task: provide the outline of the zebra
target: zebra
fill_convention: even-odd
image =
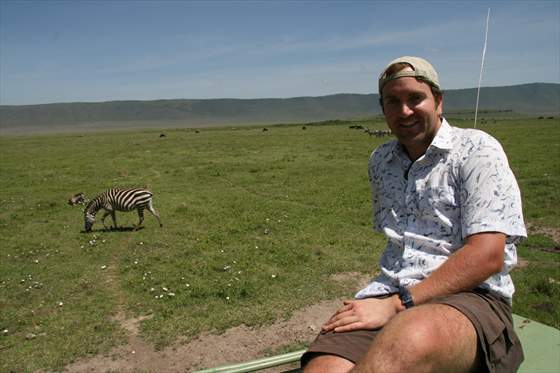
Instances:
[[[125,189],[113,188],[103,192],[91,200],[87,205],[84,211],[85,232],[91,232],[95,219],[95,215],[101,209],[106,210],[101,219],[101,221],[106,229],[104,221],[107,215],[111,214],[115,230],[117,227],[116,216],[115,211],[131,211],[136,209],[139,217],[139,223],[133,227],[137,230],[141,228],[144,218],[144,209],[146,209],[156,217],[161,227],[163,226],[159,216],[152,204],[152,194],[149,190],[141,188]]]

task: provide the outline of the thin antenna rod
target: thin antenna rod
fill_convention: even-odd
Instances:
[[[489,7],[488,11],[486,23],[486,28],[484,44],[482,55],[481,65],[478,86],[477,93],[475,110],[474,127],[475,129],[477,126],[477,117],[479,101],[480,92],[483,69],[486,50],[488,33],[489,22],[490,14],[490,9]]]

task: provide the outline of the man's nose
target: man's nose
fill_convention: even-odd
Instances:
[[[412,115],[414,112],[413,108],[407,103],[403,103],[400,107],[400,109],[401,115],[406,117]]]

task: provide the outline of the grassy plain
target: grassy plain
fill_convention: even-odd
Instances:
[[[334,273],[355,272],[372,275],[385,242],[381,235],[372,233],[367,164],[370,151],[389,138],[370,137],[361,130],[349,129],[351,123],[333,123],[325,125],[290,126],[252,127],[189,130],[156,130],[12,137],[0,137],[0,237],[2,246],[0,268],[0,371],[58,370],[79,357],[106,352],[127,340],[115,317],[120,310],[129,317],[152,316],[141,323],[141,336],[161,348],[183,337],[190,338],[204,331],[221,331],[240,324],[261,325],[290,316],[293,311],[321,300],[352,296],[356,289],[349,283],[333,280]],[[499,119],[478,125],[502,141],[522,190],[526,220],[537,228],[560,230],[559,196],[554,187],[560,184],[560,129],[558,120]],[[558,244],[549,235],[534,235],[518,250],[528,265],[513,272],[518,291],[513,311],[559,328],[560,285]],[[148,186],[154,193],[154,204],[165,226],[161,229],[148,213],[141,231],[102,231],[98,222],[91,234],[83,233],[82,209],[65,204],[70,194],[84,191],[89,198],[112,186]],[[130,226],[137,221],[136,213],[119,213],[119,225]],[[367,123],[371,129],[385,129],[381,120]],[[454,125],[471,125],[470,121],[456,119]]]

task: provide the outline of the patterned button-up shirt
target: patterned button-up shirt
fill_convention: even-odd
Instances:
[[[443,118],[441,126],[425,154],[414,162],[409,159],[400,143],[395,140],[381,145],[372,153],[369,163],[369,177],[371,182],[374,223],[374,229],[384,232],[388,240],[387,246],[381,259],[381,274],[355,295],[359,298],[396,292],[398,286],[412,286],[427,277],[455,252],[463,246],[467,236],[482,232],[503,232],[506,237],[503,271],[488,278],[481,286],[511,301],[514,288],[509,272],[517,263],[515,243],[526,236],[519,189],[504,152],[497,140],[482,131],[452,127]]]

